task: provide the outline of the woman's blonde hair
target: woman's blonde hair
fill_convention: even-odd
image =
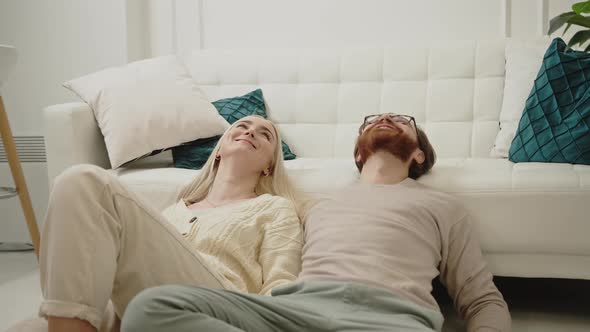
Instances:
[[[307,199],[300,191],[295,189],[286,173],[283,160],[282,143],[279,132],[273,122],[269,120],[274,131],[276,139],[272,163],[270,169],[272,170],[268,176],[261,176],[255,189],[256,195],[269,194],[284,197],[293,203],[301,220],[305,215],[303,205],[307,206]],[[219,140],[204,166],[201,173],[180,191],[177,200],[183,200],[187,206],[202,200],[207,196],[213,184],[220,161],[215,159],[224,140],[230,132],[240,121],[237,121],[227,129]],[[248,117],[264,118],[257,115],[252,115]]]

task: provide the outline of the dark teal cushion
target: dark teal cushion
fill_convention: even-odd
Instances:
[[[216,101],[212,103],[221,115],[231,124],[246,116],[253,115],[258,115],[267,118],[266,110],[262,90],[258,89],[243,96],[223,99]],[[196,140],[173,148],[172,153],[175,167],[180,168],[197,169],[201,169],[209,157],[221,136],[214,136],[214,137]],[[283,158],[286,160],[296,159],[296,155],[292,153],[286,142],[282,141]]]
[[[509,151],[509,159],[514,162],[547,162],[581,164],[590,164],[590,55],[579,51],[567,50],[566,45],[562,39],[556,38],[551,43],[544,56],[543,62],[526,103],[518,128]]]

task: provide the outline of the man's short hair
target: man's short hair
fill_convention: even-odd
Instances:
[[[419,148],[423,151],[425,158],[423,163],[419,164],[414,160],[411,164],[409,168],[408,176],[415,180],[425,174],[429,172],[434,165],[436,161],[436,154],[425,132],[421,128],[417,126],[416,129],[419,140]],[[357,161],[356,159],[358,152],[358,143],[360,136],[360,134],[356,141],[354,150],[354,154],[355,162],[360,173],[363,167],[363,161]]]

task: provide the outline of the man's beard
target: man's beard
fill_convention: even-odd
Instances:
[[[398,128],[392,130],[384,129],[371,128],[360,135],[358,142],[358,149],[361,159],[361,163],[364,164],[371,155],[378,151],[388,152],[398,158],[403,162],[407,162],[413,153],[418,147],[418,143]]]

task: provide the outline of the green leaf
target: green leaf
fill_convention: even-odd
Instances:
[[[572,47],[576,45],[576,44],[580,44],[580,46],[590,39],[590,30],[583,30],[575,33],[570,40],[568,44],[568,47]]]
[[[590,18],[581,15],[576,14],[576,15],[571,17],[567,20],[567,24],[568,23],[581,26],[588,28],[590,28]]]
[[[565,34],[569,29],[572,25],[571,23],[567,23],[566,27],[563,32],[562,35],[566,35]]]
[[[590,1],[583,1],[585,2],[580,2],[573,5],[572,6],[572,10],[577,14],[586,13],[590,13]]]
[[[562,26],[566,23],[567,23],[569,19],[577,15],[575,12],[566,12],[555,17],[550,20],[550,25],[548,33],[550,35],[556,31]]]

